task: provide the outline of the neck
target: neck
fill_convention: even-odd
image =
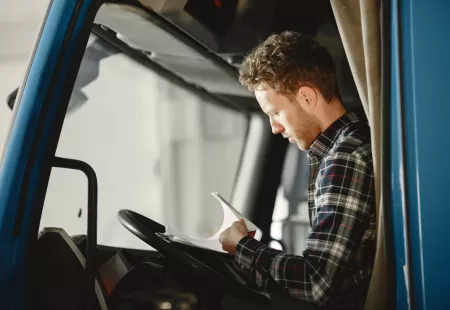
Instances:
[[[337,120],[347,113],[347,111],[344,107],[339,99],[334,98],[329,102],[324,102],[320,106],[321,108],[318,114],[318,119],[321,133],[323,132],[332,124]]]

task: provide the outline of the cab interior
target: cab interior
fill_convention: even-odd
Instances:
[[[342,43],[330,3],[326,0],[308,1],[269,0],[265,1],[152,1],[143,0],[102,3],[95,18],[68,106],[40,218],[39,232],[31,254],[29,287],[32,304],[48,309],[221,309],[224,295],[235,294],[262,304],[268,302],[270,296],[249,288],[232,259],[224,254],[174,244],[164,238],[164,226],[169,224],[198,237],[206,237],[220,226],[220,212],[208,192],[218,191],[263,231],[262,241],[290,253],[301,254],[308,228],[306,200],[308,169],[306,155],[281,137],[272,135],[269,124],[251,93],[238,83],[238,68],[246,54],[269,35],[284,30],[295,30],[314,37],[329,50],[335,61],[342,100],[349,110],[361,110],[362,106]],[[295,308],[295,301],[287,297],[290,307]]]

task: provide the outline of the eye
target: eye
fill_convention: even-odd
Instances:
[[[273,115],[278,116],[279,114],[279,112],[274,112]]]

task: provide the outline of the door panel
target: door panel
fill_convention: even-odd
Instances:
[[[88,36],[96,7],[92,1],[60,0],[51,2],[45,19],[24,81],[19,93],[12,124],[0,167],[0,254],[0,297],[3,309],[24,309],[27,256],[30,243],[36,236],[45,191],[49,177],[51,161],[53,157],[67,104]]]
[[[446,284],[450,276],[450,270],[447,266],[450,255],[450,246],[447,235],[448,220],[450,216],[447,199],[448,185],[447,176],[450,171],[450,163],[445,157],[450,148],[448,121],[450,106],[448,102],[448,90],[450,83],[449,73],[450,69],[450,41],[448,37],[450,26],[449,12],[450,2],[442,0],[429,1],[421,0],[404,0],[400,4],[401,20],[401,64],[403,80],[402,88],[404,105],[405,159],[405,167],[407,186],[408,213],[410,225],[409,230],[411,248],[412,292],[414,309],[439,309],[448,304],[448,288]]]

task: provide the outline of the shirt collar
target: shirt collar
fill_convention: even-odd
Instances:
[[[361,121],[355,112],[351,112],[344,115],[333,123],[322,133],[315,139],[308,151],[309,154],[322,158],[326,156],[332,147],[342,131],[350,125]]]

